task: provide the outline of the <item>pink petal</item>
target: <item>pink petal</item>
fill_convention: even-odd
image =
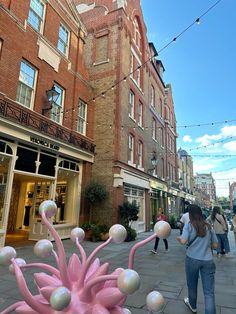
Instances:
[[[97,257],[92,264],[90,266],[88,270],[85,278],[85,282],[92,276],[95,271],[99,268],[100,264],[100,261]]]
[[[57,287],[62,285],[61,281],[57,279],[54,277],[48,275],[44,273],[35,273],[34,276],[37,286],[40,288],[47,286],[50,286]]]
[[[40,295],[34,295],[34,299],[37,301],[41,302],[41,303],[49,305],[47,304],[49,304],[48,300],[45,299],[44,296]]]
[[[78,256],[74,253],[71,257],[69,261],[68,270],[68,272],[70,280],[75,282],[78,281],[79,276],[81,268],[81,263]]]
[[[118,306],[114,307],[116,308],[110,310],[110,314],[124,314],[124,312],[122,308]]]
[[[104,288],[113,287],[117,287],[117,281],[115,280],[107,280],[104,285]],[[112,275],[118,275],[125,269],[121,268],[117,268],[113,273],[110,274]]]
[[[26,304],[22,305],[16,308],[16,313],[21,314],[38,314],[38,312],[36,312],[30,307]]]
[[[44,287],[40,289],[40,292],[43,296],[49,303],[50,299],[52,293],[55,289],[55,287],[49,286],[45,287]]]
[[[99,303],[103,305],[104,307],[109,309],[115,306],[124,298],[124,294],[122,294],[118,288],[105,288],[96,295],[96,303]]]
[[[92,314],[110,314],[110,312],[104,307],[100,304],[97,304],[93,307]]]

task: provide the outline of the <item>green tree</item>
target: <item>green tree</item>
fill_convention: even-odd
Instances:
[[[108,195],[105,185],[102,184],[96,181],[92,181],[85,187],[84,192],[84,196],[87,201],[88,201],[89,205],[89,221],[91,224],[92,212],[92,208],[96,205],[103,202],[107,197]]]

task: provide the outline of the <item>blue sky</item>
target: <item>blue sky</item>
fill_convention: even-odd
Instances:
[[[164,81],[172,85],[177,124],[178,140],[178,147],[185,149],[193,156],[194,166],[194,172],[203,173],[211,172],[216,181],[217,196],[228,196],[228,182],[236,181],[236,105],[234,93],[236,86],[236,0],[221,0],[213,9],[200,20],[200,24],[195,24],[187,32],[158,55],[165,66]],[[142,0],[141,4],[146,25],[148,40],[153,43],[158,51],[175,37],[218,1],[216,0]],[[198,124],[207,124],[214,123],[215,124],[196,127],[180,127]],[[217,123],[213,122],[232,121],[225,123]],[[202,148],[194,149],[202,146],[208,146]],[[224,155],[235,155],[230,157]]]

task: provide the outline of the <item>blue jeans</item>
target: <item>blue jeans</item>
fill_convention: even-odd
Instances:
[[[218,241],[217,253],[220,253],[224,251],[225,253],[229,253],[230,252],[230,248],[229,244],[228,237],[227,233],[223,233],[225,234],[216,234]]]
[[[216,314],[215,297],[215,293],[214,289],[215,283],[215,278],[214,278],[216,266],[213,260],[207,261],[199,260],[191,258],[186,255],[185,265],[186,277],[187,281],[188,291],[189,302],[193,309],[197,309],[197,290],[199,274],[200,271],[201,277],[203,290],[204,294],[205,304],[205,314]]]

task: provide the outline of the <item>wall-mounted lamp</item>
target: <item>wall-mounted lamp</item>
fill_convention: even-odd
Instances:
[[[157,166],[158,162],[157,158],[155,153],[153,153],[153,157],[151,159],[151,163],[154,168]]]
[[[155,169],[158,163],[158,158],[157,160],[156,154],[154,151],[151,159],[151,166],[152,164],[153,168],[148,169],[148,173],[152,173]]]
[[[60,93],[57,92],[54,85],[53,85],[51,89],[46,91],[47,98],[50,105],[51,106],[47,108],[43,108],[42,111],[43,116],[47,111],[52,109],[53,104],[56,103],[57,100],[60,94]]]

